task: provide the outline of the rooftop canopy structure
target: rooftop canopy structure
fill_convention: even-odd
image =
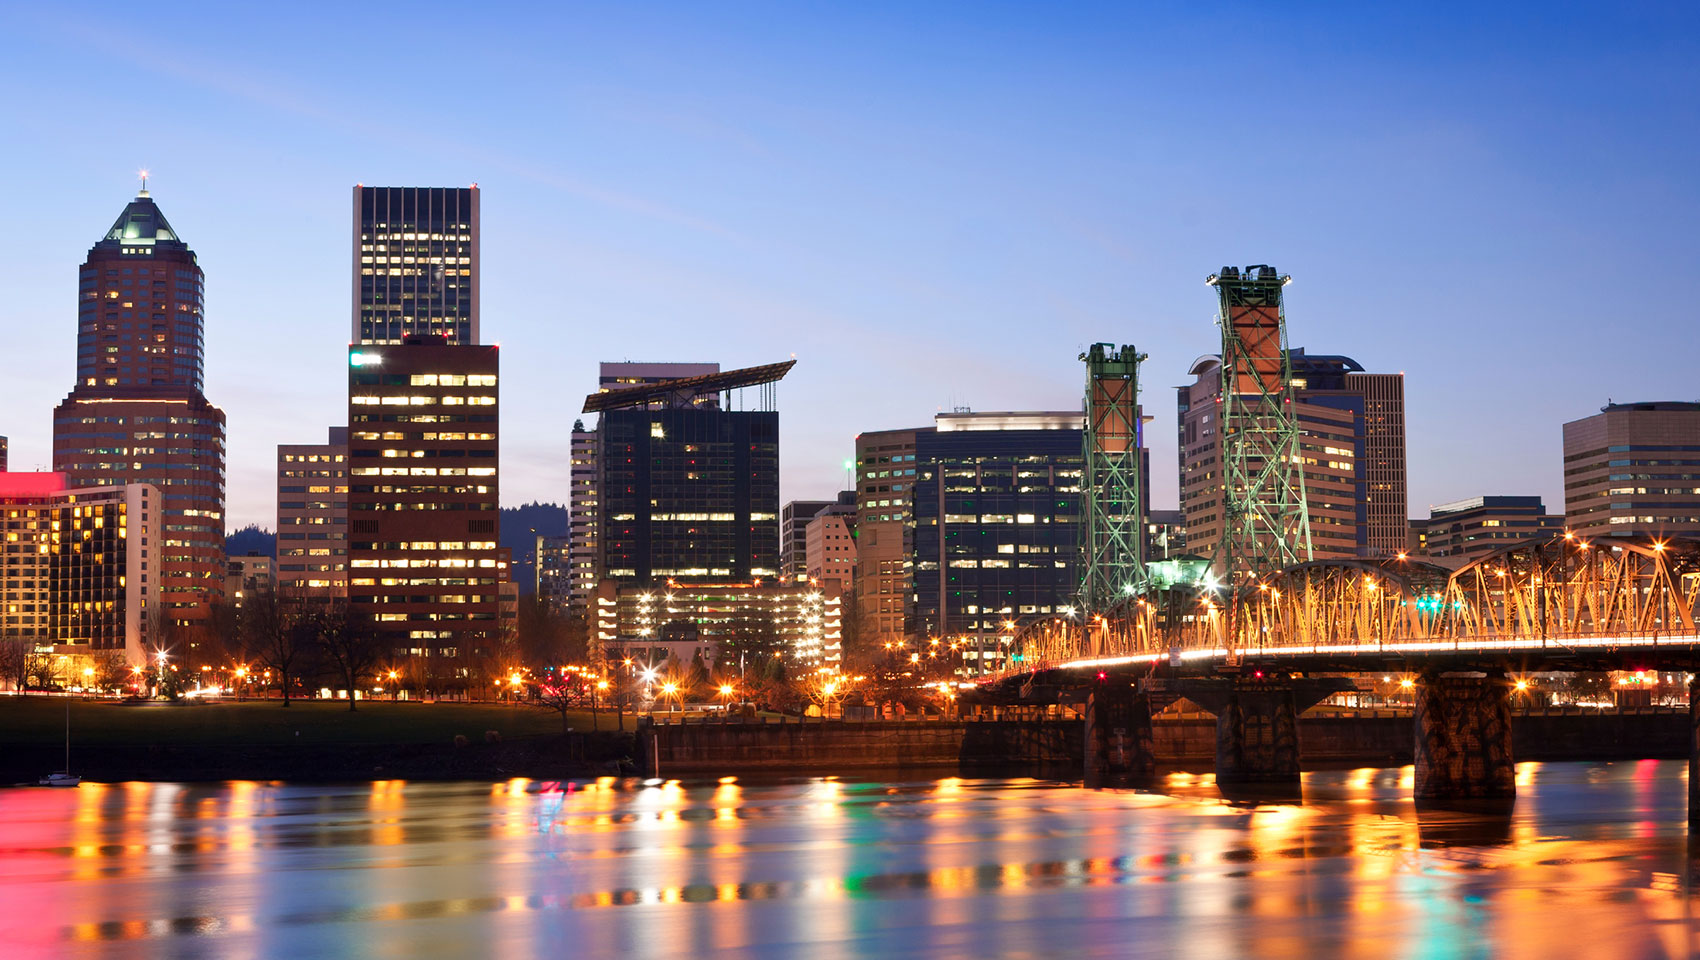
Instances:
[[[795,364],[795,359],[780,363],[744,368],[711,374],[668,380],[621,389],[598,392],[588,395],[582,410],[587,413],[647,406],[654,404],[672,406],[677,398],[775,383],[784,377]]]

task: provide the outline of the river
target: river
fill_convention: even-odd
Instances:
[[[1095,790],[1030,780],[577,782],[556,794],[535,783],[209,784],[85,784],[76,790],[0,789],[0,957],[758,957],[900,957],[1597,958],[1688,957],[1695,946],[1695,858],[1687,838],[1685,765],[1677,761],[1519,764],[1517,804],[1509,816],[1417,811],[1409,799],[1411,767],[1307,772],[1301,803],[1223,801],[1209,775],[1170,774],[1155,791]]]

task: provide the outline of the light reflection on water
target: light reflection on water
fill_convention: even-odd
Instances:
[[[1254,794],[1227,803],[1210,775],[1170,774],[1155,791],[1095,791],[1034,781],[943,780],[914,783],[594,780],[560,785],[519,780],[493,785],[384,782],[328,787],[267,783],[95,785],[64,791],[0,790],[0,956],[27,956],[693,956],[832,956],[1637,957],[1689,956],[1695,943],[1692,904],[1697,856],[1687,837],[1685,765],[1679,762],[1520,764],[1518,802],[1510,815],[1417,810],[1409,799],[1410,767],[1306,773],[1302,804]]]

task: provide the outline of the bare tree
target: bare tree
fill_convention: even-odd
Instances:
[[[9,683],[20,693],[26,688],[31,671],[31,661],[34,654],[34,642],[24,638],[0,638],[0,678]]]
[[[563,673],[537,685],[534,698],[529,701],[535,706],[557,712],[561,716],[563,734],[569,732],[568,719],[571,712],[593,702],[588,680],[575,674]]]
[[[362,679],[373,675],[383,653],[377,636],[368,623],[351,612],[346,601],[332,600],[318,606],[307,614],[306,621],[310,628],[317,648],[327,659],[341,678],[347,691],[350,711],[357,710],[356,694]]]
[[[247,598],[238,616],[238,634],[244,654],[278,674],[285,707],[289,706],[292,680],[301,669],[310,637],[304,627],[299,610],[292,602],[267,592]]]

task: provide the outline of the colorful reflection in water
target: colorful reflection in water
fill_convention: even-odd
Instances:
[[[1032,781],[945,780],[894,784],[825,779],[787,782],[620,780],[316,787],[273,783],[85,785],[76,791],[0,790],[0,956],[222,957],[857,956],[1527,957],[1688,957],[1695,946],[1693,908],[1700,848],[1688,842],[1683,763],[1521,764],[1518,803],[1510,815],[1418,811],[1409,800],[1409,767],[1307,773],[1301,804],[1256,795],[1225,802],[1211,777],[1177,773],[1153,791],[1093,791]]]

